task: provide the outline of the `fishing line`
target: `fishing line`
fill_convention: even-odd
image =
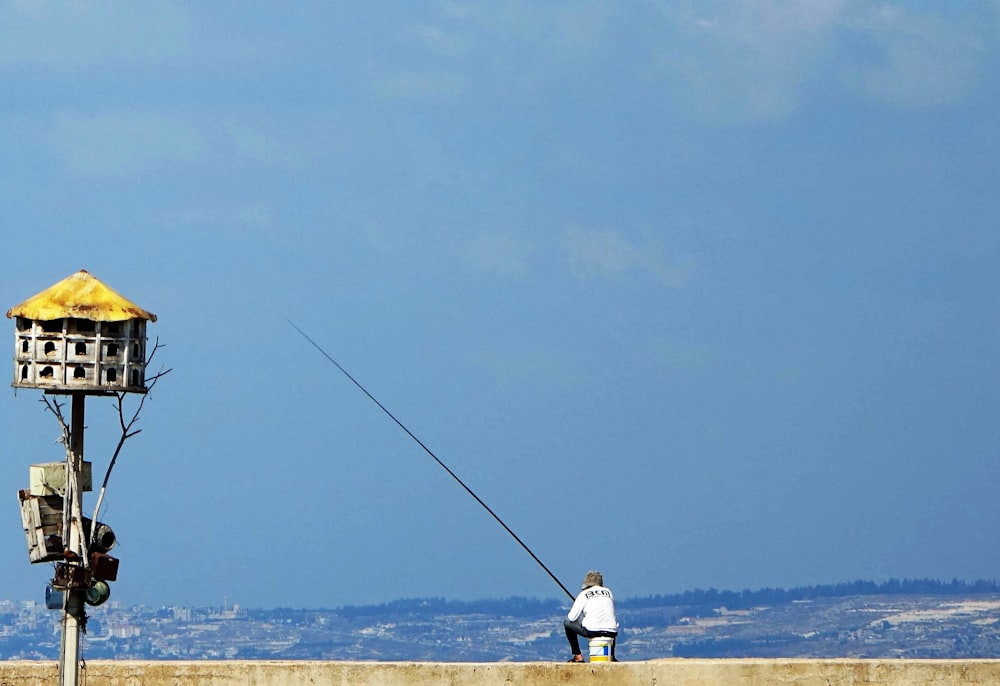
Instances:
[[[315,341],[286,316],[285,320],[328,360],[334,365],[359,389],[373,402],[431,457],[473,498],[496,520],[567,595],[571,600],[575,597],[554,574],[506,523],[467,485],[412,432],[342,366]]]

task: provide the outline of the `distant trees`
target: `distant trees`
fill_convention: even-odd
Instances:
[[[359,606],[347,606],[337,609],[338,614],[346,617],[383,616],[443,615],[454,614],[458,615],[479,614],[517,617],[559,612],[564,604],[550,599],[543,600],[515,596],[503,599],[490,599],[470,601],[457,601],[440,598],[402,599],[377,605]]]
[[[796,587],[790,589],[766,588],[756,590],[722,591],[714,588],[690,590],[675,594],[615,599],[621,609],[638,609],[684,607],[684,613],[696,616],[712,614],[715,608],[724,607],[734,610],[828,597],[876,595],[967,595],[1000,593],[1000,584],[995,580],[980,580],[967,582],[956,579],[945,581],[930,579],[891,579],[881,582],[859,580],[834,584]],[[447,615],[485,615],[499,617],[535,617],[562,614],[566,608],[566,600],[514,597],[466,601],[448,600],[440,597],[401,599],[375,605],[345,606],[333,610],[343,618],[428,617]],[[279,608],[267,611],[271,616],[296,621],[315,610]]]
[[[744,609],[761,605],[770,605],[817,598],[865,595],[968,595],[1000,592],[1000,584],[995,580],[977,580],[970,583],[955,578],[947,582],[931,579],[898,579],[892,578],[880,583],[863,580],[824,585],[797,587],[791,589],[767,588],[757,590],[729,591],[694,589],[677,594],[648,596],[618,600],[617,604],[622,607],[647,607],[651,605],[674,606],[695,606],[726,607],[730,609]]]

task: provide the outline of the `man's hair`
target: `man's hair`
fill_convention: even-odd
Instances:
[[[601,572],[591,570],[586,573],[582,584],[581,589],[586,589],[593,586],[603,586],[603,577]]]

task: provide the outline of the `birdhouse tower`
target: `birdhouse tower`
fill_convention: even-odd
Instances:
[[[6,317],[16,319],[14,387],[42,389],[61,392],[74,391],[97,394],[124,392],[145,393],[146,323],[156,321],[155,315],[140,308],[82,269],[9,310]]]

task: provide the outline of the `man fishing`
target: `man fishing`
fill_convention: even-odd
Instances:
[[[615,645],[619,627],[616,617],[613,596],[610,590],[603,585],[603,575],[597,571],[588,571],[585,576],[581,588],[564,622],[565,632],[572,651],[572,657],[569,662],[584,662],[579,643],[579,637],[591,638],[600,637],[608,637],[612,638],[610,660],[617,661],[615,655]]]

